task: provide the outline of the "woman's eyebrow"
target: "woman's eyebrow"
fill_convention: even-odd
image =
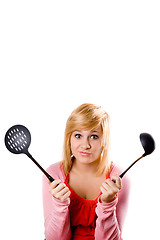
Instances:
[[[101,133],[100,132],[99,130],[91,130],[91,132]]]
[[[91,133],[100,133],[100,131],[98,130],[90,130]],[[78,129],[73,132],[77,132],[75,131],[79,132],[82,132],[83,130]]]

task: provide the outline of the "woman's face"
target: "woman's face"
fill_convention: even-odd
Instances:
[[[76,159],[82,163],[91,163],[95,161],[99,158],[102,151],[102,134],[101,127],[99,127],[91,131],[90,130],[78,129],[73,132],[71,136],[71,149],[72,153]]]

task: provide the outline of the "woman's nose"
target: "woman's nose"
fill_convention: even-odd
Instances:
[[[82,144],[85,149],[87,149],[91,148],[91,145],[88,137],[87,137],[83,139],[83,143]]]

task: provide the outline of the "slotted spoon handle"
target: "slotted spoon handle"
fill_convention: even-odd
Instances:
[[[39,168],[46,176],[49,180],[51,182],[53,182],[55,179],[52,178],[43,168],[32,156],[29,152],[27,153],[26,153],[29,158],[36,164]]]

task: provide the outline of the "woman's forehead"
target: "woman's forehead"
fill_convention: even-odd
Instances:
[[[78,130],[77,128],[74,132],[76,131],[86,133],[93,133],[94,132],[101,133],[101,127],[99,126],[91,130],[78,128]]]

